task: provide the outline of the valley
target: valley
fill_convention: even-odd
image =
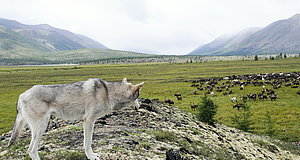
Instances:
[[[266,73],[278,73],[299,72],[300,62],[300,58],[288,58],[275,60],[247,61],[238,60],[232,61],[217,61],[197,63],[145,63],[135,64],[93,65],[63,66],[29,66],[25,67],[11,66],[4,66],[0,67],[0,94],[1,100],[0,111],[0,122],[1,120],[0,132],[4,133],[11,130],[16,114],[15,105],[18,95],[36,84],[56,84],[71,83],[85,80],[89,78],[96,77],[104,79],[108,81],[121,81],[122,78],[126,77],[134,83],[145,81],[145,86],[141,93],[141,97],[155,99],[157,98],[161,100],[170,99],[174,101],[176,106],[188,112],[197,113],[197,111],[193,111],[190,107],[191,102],[199,104],[204,93],[199,91],[198,96],[192,92],[196,89],[191,86],[191,82],[200,78],[223,77],[235,75],[240,75]],[[299,97],[296,93],[299,89],[284,86],[278,90],[278,97],[275,102],[270,100],[264,101],[260,100],[254,101],[249,101],[253,114],[252,118],[254,123],[252,132],[263,135],[265,130],[263,121],[266,111],[269,111],[274,122],[276,133],[273,137],[288,141],[299,141],[300,130],[299,123],[300,106]],[[233,104],[230,100],[230,97],[235,96],[237,97],[259,91],[261,87],[248,85],[243,92],[236,88],[233,89],[234,95],[227,95],[225,96],[221,93],[215,91],[215,96],[211,97],[219,106],[217,116],[218,122],[232,127],[231,118],[238,110],[232,108]],[[178,101],[174,95],[179,92],[182,96],[182,101]],[[268,89],[272,86],[267,85]]]

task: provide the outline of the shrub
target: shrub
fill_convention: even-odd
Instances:
[[[198,110],[198,115],[197,115],[199,120],[210,125],[213,125],[214,127],[214,123],[217,121],[214,118],[215,114],[216,116],[218,106],[209,98],[205,95],[202,99],[202,103],[199,105]]]
[[[275,135],[275,131],[274,124],[271,117],[270,113],[267,111],[265,115],[265,125],[266,127],[265,134],[269,136],[273,136]]]
[[[161,141],[173,141],[177,139],[177,138],[174,132],[160,130],[153,132],[154,135],[156,140]]]
[[[249,127],[253,124],[250,119],[252,115],[251,111],[250,110],[250,106],[244,102],[242,103],[241,104],[241,110],[238,111],[241,112],[237,115],[236,113],[232,118],[232,122],[236,125],[235,127],[239,129],[247,132],[248,131],[252,128]]]

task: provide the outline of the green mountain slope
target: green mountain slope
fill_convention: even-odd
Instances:
[[[40,43],[29,37],[24,36],[18,33],[2,27],[0,27],[0,51],[15,51],[30,50],[47,51],[52,51],[53,49],[41,43]]]
[[[78,63],[93,62],[106,59],[121,58],[123,58],[128,57],[126,58],[135,57],[147,57],[152,56],[154,55],[133,52],[113,50],[109,49],[90,49],[84,48],[86,49],[81,49],[68,51],[46,52],[39,52],[34,50],[10,51],[0,52],[0,65],[11,65],[34,64],[47,64],[70,63]]]
[[[56,51],[62,51],[78,49],[87,48],[94,48],[109,49],[102,44],[82,35],[72,33],[72,32],[66,30],[55,28],[47,24],[31,25],[26,25],[13,20],[9,20],[0,18],[0,27],[2,27],[9,31],[17,33],[16,34],[16,36],[20,36],[21,38],[26,37],[26,38],[31,40],[31,41],[27,43],[37,43],[41,45]],[[40,51],[44,51],[39,48],[33,47],[31,48]],[[13,39],[13,37],[6,37],[9,39]]]
[[[133,52],[125,51],[114,50],[106,49],[80,49],[78,50],[74,50],[70,51],[60,52],[49,53],[46,58],[47,60],[59,62],[72,62],[77,63],[84,62],[95,61],[99,60],[116,58],[133,57],[144,57],[151,56],[150,54],[146,54]]]
[[[146,54],[123,51],[111,50],[102,44],[82,35],[76,34],[66,30],[55,28],[47,24],[33,25],[26,25],[13,20],[9,20],[0,18],[0,65],[30,64],[67,63],[77,63],[88,62],[106,59],[132,57],[144,57],[150,55]]]

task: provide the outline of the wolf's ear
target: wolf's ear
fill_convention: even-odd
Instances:
[[[127,82],[128,84],[126,76],[124,79],[123,77],[122,83],[126,84]]]
[[[143,82],[141,83],[140,83],[134,86],[136,90],[141,90],[142,86],[143,88],[144,82]]]
[[[135,96],[136,95],[135,99],[138,98],[139,94],[139,92],[142,88],[144,84],[144,82],[138,84],[137,85],[133,85],[132,95]]]

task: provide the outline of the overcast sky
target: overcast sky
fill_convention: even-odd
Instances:
[[[286,19],[300,12],[300,0],[1,0],[0,5],[0,18],[13,19],[26,24],[48,24],[54,27],[68,30],[77,33],[85,35],[99,42],[112,49],[121,50],[126,50],[162,54],[186,54],[201,45],[209,42],[221,35],[237,32],[248,27],[264,27],[277,20]]]

